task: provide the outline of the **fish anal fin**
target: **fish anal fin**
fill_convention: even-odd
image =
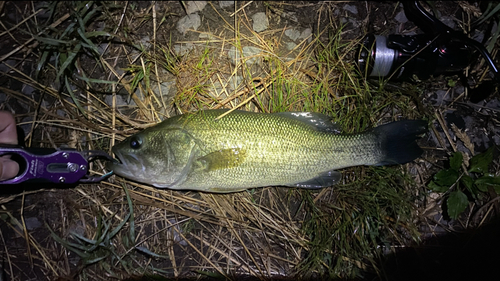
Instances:
[[[331,186],[336,184],[341,180],[341,176],[342,176],[340,172],[334,171],[333,170],[321,174],[318,176],[312,179],[302,182],[292,184],[288,184],[285,186],[296,187],[311,189],[317,189]]]

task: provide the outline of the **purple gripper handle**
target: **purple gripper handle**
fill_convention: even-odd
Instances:
[[[80,152],[74,150],[34,149],[19,147],[0,147],[0,155],[12,155],[12,158],[17,155],[15,159],[20,165],[21,174],[12,179],[0,181],[0,184],[17,184],[28,180],[47,181],[55,183],[73,183],[77,182],[87,174],[88,166],[88,162]],[[23,158],[25,163],[19,163]]]

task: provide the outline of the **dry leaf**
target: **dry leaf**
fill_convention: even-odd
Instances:
[[[452,129],[457,137],[463,142],[465,147],[471,152],[471,155],[474,155],[474,146],[466,132],[459,129],[455,124],[451,124],[452,128]]]

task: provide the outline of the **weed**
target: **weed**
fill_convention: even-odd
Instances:
[[[484,152],[476,155],[470,159],[470,164],[467,168],[463,160],[463,156],[461,152],[456,152],[449,158],[449,168],[442,170],[435,174],[432,181],[428,184],[428,188],[435,192],[449,194],[445,204],[449,215],[452,219],[456,219],[465,211],[469,204],[468,194],[474,200],[481,199],[481,197],[493,191],[496,194],[500,194],[500,175],[489,174],[489,166],[493,160],[493,154],[496,147],[493,146]]]

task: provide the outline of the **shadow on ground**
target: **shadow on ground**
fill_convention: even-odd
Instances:
[[[488,224],[476,229],[460,233],[452,233],[426,240],[423,244],[415,247],[407,248],[394,254],[388,255],[381,267],[384,269],[386,276],[385,280],[494,280],[494,276],[499,276],[496,269],[500,262],[500,238],[500,220],[498,219]]]

